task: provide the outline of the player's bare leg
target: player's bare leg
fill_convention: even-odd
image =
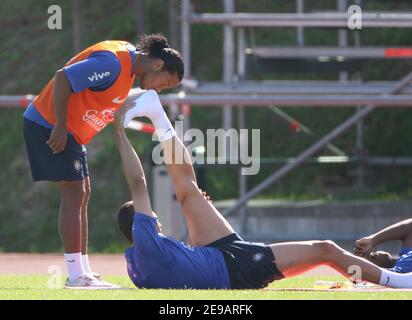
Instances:
[[[87,255],[88,243],[88,205],[90,197],[91,191],[90,179],[89,177],[85,177],[84,182],[84,194],[83,201],[81,205],[81,249],[82,255]]]
[[[65,258],[67,265],[69,276],[65,285],[66,288],[77,288],[90,287],[98,289],[111,289],[117,287],[97,279],[87,274],[84,269],[81,256],[82,236],[82,232],[81,209],[86,195],[85,184],[85,180],[79,181],[62,181],[56,183],[61,195],[61,200],[59,214],[59,231],[65,250]]]
[[[76,253],[81,252],[81,208],[85,195],[85,187],[83,179],[82,181],[65,181],[57,182],[56,184],[59,190],[61,198],[59,213],[59,231],[64,247],[66,253]]]
[[[353,276],[359,280],[400,288],[410,288],[412,285],[412,276],[405,274],[397,274],[379,267],[365,259],[354,255],[347,251],[341,248],[331,241],[304,241],[300,242],[290,242],[274,244],[270,245],[275,257],[275,262],[279,270],[287,277],[296,276],[317,266],[322,265],[327,265],[334,269],[346,277]]]
[[[83,200],[81,207],[81,246],[82,262],[85,273],[89,273],[94,277],[100,280],[104,280],[101,275],[91,270],[88,253],[88,205],[91,193],[91,185],[89,176],[84,178],[84,188],[85,192]]]
[[[231,226],[208,199],[206,198],[204,193],[198,188],[191,160],[188,152],[181,141],[176,136],[162,143],[165,161],[167,165],[169,173],[172,178],[176,193],[176,197],[180,204],[188,227],[190,240],[193,245],[200,246],[206,245],[219,239],[235,232]],[[180,160],[178,155],[181,155]]]

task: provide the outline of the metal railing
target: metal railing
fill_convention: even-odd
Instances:
[[[248,107],[259,107],[273,105],[284,107],[293,107],[297,106],[304,107],[353,107],[363,105],[372,104],[377,107],[412,107],[412,95],[393,95],[389,94],[373,95],[268,95],[246,94],[211,95],[207,94],[189,94],[185,95],[177,94],[168,94],[159,96],[162,104],[169,106],[187,104],[198,106],[207,107],[230,105],[237,107],[247,106]],[[31,100],[25,96],[17,96],[0,96],[0,107],[26,107]]]
[[[345,59],[362,59],[366,58],[377,59],[412,59],[412,48],[406,47],[360,47],[356,48],[348,47],[322,47],[256,47],[251,49],[247,49],[246,53],[251,54],[257,57],[262,58],[290,59],[291,58],[316,59],[323,61],[326,59],[335,59],[338,61],[342,61]]]
[[[208,94],[221,95],[254,94],[261,95],[265,95],[269,94],[274,95],[379,95],[391,89],[396,82],[390,81],[367,82],[355,81],[349,81],[345,82],[335,81],[249,81],[234,82],[229,84],[218,82],[201,82],[193,81],[187,82],[186,89],[186,94],[199,94],[204,95]],[[403,89],[403,94],[412,95],[412,86],[408,86]]]
[[[228,13],[192,13],[189,17],[191,23],[204,24],[225,24],[237,27],[326,27],[347,28],[350,14],[338,12],[322,12],[318,13]],[[362,12],[362,27],[412,27],[412,13],[386,12]]]

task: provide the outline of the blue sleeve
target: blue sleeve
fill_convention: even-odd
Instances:
[[[69,82],[74,93],[80,92],[88,88],[95,91],[102,91],[108,89],[116,80],[120,72],[121,68],[119,60],[112,52],[106,51],[97,51],[84,60],[78,62],[63,68]]]
[[[402,248],[398,259],[396,262],[395,266],[391,269],[390,270],[394,272],[401,273],[408,273],[412,272],[412,250],[409,248]]]

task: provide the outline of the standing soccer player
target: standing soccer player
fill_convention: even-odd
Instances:
[[[24,135],[33,181],[51,181],[57,186],[61,197],[59,213],[59,233],[64,246],[68,275],[65,287],[111,287],[97,274],[91,272],[87,253],[88,241],[88,231],[87,208],[91,190],[85,146],[114,119],[114,112],[124,103],[136,76],[142,89],[152,89],[158,92],[177,86],[183,77],[184,69],[182,58],[179,52],[169,47],[167,39],[159,34],[142,36],[136,46],[124,41],[104,41],[87,48],[67,62],[65,66],[57,71],[54,76],[41,92],[28,107],[24,114]]]

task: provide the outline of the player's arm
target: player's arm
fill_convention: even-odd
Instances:
[[[67,142],[66,124],[67,120],[67,111],[68,103],[71,93],[71,88],[68,80],[63,70],[61,69],[56,72],[54,80],[53,96],[53,100],[55,119],[55,125],[47,142],[49,146],[55,154],[63,151]]]
[[[388,241],[397,240],[402,240],[408,236],[412,230],[412,219],[407,219],[383,229],[372,235],[371,236],[374,246]]]
[[[400,240],[402,241],[409,236],[412,231],[412,219],[408,219],[392,225],[379,231],[376,233],[369,236],[356,241],[354,250],[355,254],[360,255],[364,255],[370,252],[372,248],[387,241]]]
[[[53,92],[53,100],[55,119],[55,125],[52,131],[48,144],[55,154],[64,150],[67,140],[67,131],[66,133],[67,122],[68,102],[72,93],[77,93],[89,88],[98,91],[106,90],[114,83],[121,69],[120,63],[117,58],[113,53],[105,51],[96,51],[87,58],[78,62],[74,63],[59,70],[55,73]],[[96,74],[105,75],[102,77],[97,77]]]
[[[148,193],[145,176],[140,160],[129,140],[126,135],[123,125],[125,108],[121,108],[116,112],[115,119],[115,134],[118,148],[121,158],[123,171],[131,193],[134,204],[135,211],[156,218],[156,216],[152,210]]]

